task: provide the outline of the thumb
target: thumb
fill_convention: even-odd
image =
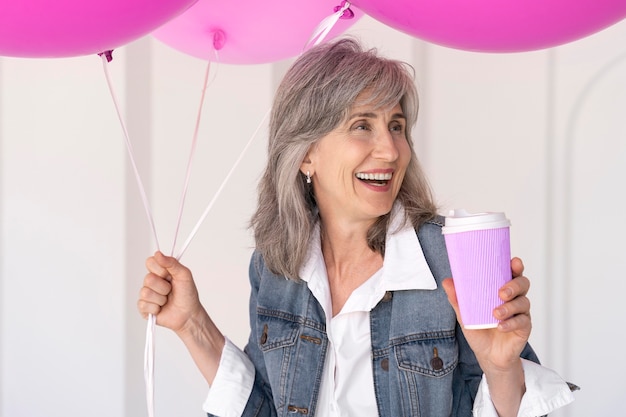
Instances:
[[[192,276],[190,270],[179,262],[176,258],[169,256],[164,255],[162,252],[158,251],[154,255],[154,259],[161,267],[165,269],[173,280],[192,280]]]
[[[442,281],[442,286],[448,298],[450,304],[454,310],[458,321],[461,325],[462,324],[458,302],[455,289],[454,282],[452,278],[447,278]]]

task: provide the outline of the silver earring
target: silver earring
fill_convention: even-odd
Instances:
[[[307,184],[311,184],[311,178],[310,173],[311,172],[307,171],[306,176],[306,182]]]

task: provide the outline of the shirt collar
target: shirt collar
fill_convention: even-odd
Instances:
[[[390,226],[386,239],[385,255],[382,268],[362,285],[354,290],[350,298],[342,311],[351,310],[371,310],[387,291],[412,290],[436,290],[437,285],[424,256],[422,248],[413,227],[405,222],[404,208],[397,202],[392,209]],[[308,283],[310,289],[327,313],[332,310],[326,270],[321,248],[319,223],[313,232],[309,245],[308,257],[300,271],[300,278]]]

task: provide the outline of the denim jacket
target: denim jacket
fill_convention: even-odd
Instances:
[[[434,291],[416,290],[388,292],[370,313],[372,364],[378,413],[382,417],[449,417],[472,416],[473,403],[483,373],[464,337],[441,285],[443,279],[451,276],[444,239],[441,234],[442,218],[437,218],[420,226],[417,233],[424,255],[439,287]],[[245,416],[272,416],[315,415],[318,397],[328,344],[324,312],[304,281],[287,280],[268,271],[259,252],[255,252],[250,263],[250,279],[251,283],[250,314],[251,334],[245,350],[256,369],[254,386],[243,414]],[[537,358],[528,344],[521,356],[536,362]]]

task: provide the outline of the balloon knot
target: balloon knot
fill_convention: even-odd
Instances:
[[[222,49],[223,48],[226,41],[226,37],[225,33],[221,30],[218,29],[213,32],[213,47],[218,51]]]
[[[335,12],[337,12],[343,9],[343,14],[339,17],[342,19],[351,19],[355,16],[353,11],[349,8],[350,4],[347,0],[343,0],[339,6],[335,6],[333,10]]]
[[[99,55],[97,56],[103,56],[106,58],[107,62],[111,62],[113,58],[113,54],[112,56],[113,50],[107,50],[97,54]]]

